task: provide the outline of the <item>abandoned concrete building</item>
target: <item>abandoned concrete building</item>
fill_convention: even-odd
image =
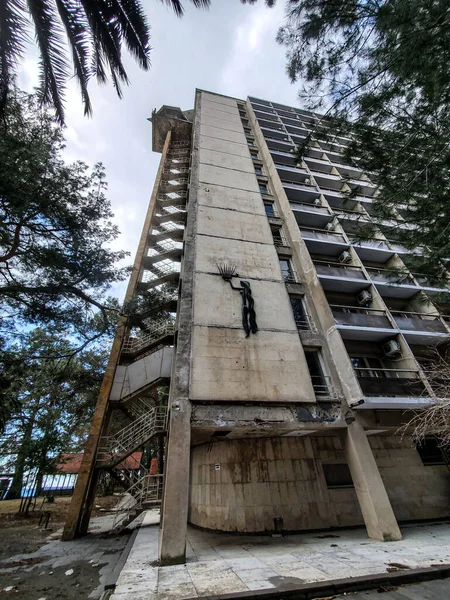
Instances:
[[[428,404],[434,392],[427,377],[428,348],[450,339],[450,322],[437,300],[440,290],[408,271],[404,261],[407,251],[395,241],[395,228],[402,225],[401,207],[389,220],[377,240],[364,242],[353,239],[360,223],[371,219],[371,204],[377,188],[357,166],[346,164],[342,151],[349,139],[341,135],[323,135],[327,121],[312,113],[252,97],[242,100],[197,90],[193,111],[165,106],[151,115],[153,150],[162,154],[126,297],[127,301],[170,282],[175,291],[165,307],[175,318],[149,321],[144,332],[135,332],[124,320],[117,330],[64,533],[65,540],[86,533],[99,471],[113,468],[155,435],[165,436],[164,473],[125,481],[133,498],[126,523],[152,501],[161,501],[160,559],[165,564],[184,562],[187,524],[225,532],[304,531],[363,525],[372,539],[400,540],[399,522],[449,516],[450,476],[443,455],[432,439],[419,449],[398,429],[412,411]],[[108,425],[118,409],[127,412],[131,423],[112,435]],[[152,389],[169,385],[168,407],[155,405],[149,400]],[[294,150],[313,129],[313,135],[301,163]],[[406,272],[401,281],[390,278],[392,265]],[[346,193],[356,187],[359,193],[348,198]]]

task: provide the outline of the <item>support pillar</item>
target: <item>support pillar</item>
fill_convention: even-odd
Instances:
[[[394,541],[403,539],[382,479],[370,445],[362,425],[357,420],[348,425],[345,444],[347,459],[361,510],[369,537],[381,541]]]
[[[163,503],[161,514],[160,547],[160,561],[161,565],[181,564],[185,562],[186,542],[189,496],[190,460],[190,430],[191,408],[189,400],[176,401],[172,406],[170,426],[165,466],[165,479]]]

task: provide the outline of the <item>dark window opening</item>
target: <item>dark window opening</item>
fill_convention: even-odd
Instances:
[[[290,261],[287,259],[281,259],[279,260],[282,276],[285,281],[291,281],[294,279],[293,270]]]
[[[218,430],[211,434],[211,437],[224,437],[231,433],[231,430]]]
[[[266,215],[272,217],[270,216],[275,216],[274,205],[271,203],[265,203],[264,206]]]
[[[260,182],[259,187],[259,189],[262,194],[267,194],[268,192],[267,185],[265,184],[261,184]]]
[[[262,175],[262,171],[261,167],[255,167],[255,174],[258,175]]]
[[[425,438],[424,440],[416,445],[416,448],[422,461],[425,466],[440,465],[446,464],[444,453],[445,452],[444,448],[440,447],[438,439],[434,436],[430,436]]]
[[[350,488],[354,486],[349,467],[347,463],[340,463],[336,464],[322,464],[326,482],[328,488]]]
[[[290,298],[291,304],[296,325],[298,330],[310,330],[309,321],[307,315],[304,308],[303,300],[300,298]]]
[[[324,374],[318,351],[314,350],[305,350],[305,356],[313,387],[316,396],[329,396],[330,394],[326,378]]]

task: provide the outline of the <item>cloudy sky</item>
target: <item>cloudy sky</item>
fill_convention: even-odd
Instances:
[[[247,94],[291,105],[297,105],[297,87],[290,84],[285,71],[284,49],[275,42],[276,33],[284,18],[284,0],[279,0],[275,8],[267,9],[262,0],[254,5],[243,5],[237,0],[212,0],[212,6],[207,12],[196,9],[186,1],[186,14],[179,20],[168,7],[157,0],[143,0],[151,26],[152,66],[150,72],[142,72],[128,56],[125,63],[132,84],[124,90],[124,97],[120,101],[111,85],[99,86],[93,80],[89,86],[95,114],[89,119],[83,116],[82,104],[76,83],[72,81],[67,94],[66,121],[67,160],[81,159],[90,165],[100,161],[105,165],[109,187],[108,193],[121,233],[116,246],[128,250],[134,255],[160,157],[151,151],[151,124],[147,120],[153,110],[164,104],[180,106],[183,110],[193,108],[195,87],[245,99]],[[19,82],[24,89],[31,90],[37,82],[37,61],[31,49],[19,76]],[[123,285],[114,291],[120,298],[125,290]]]

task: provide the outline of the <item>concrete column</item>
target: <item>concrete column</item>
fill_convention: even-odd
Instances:
[[[160,561],[162,565],[179,564],[185,563],[186,538],[188,513],[190,466],[190,430],[191,408],[190,402],[186,400],[173,403],[172,409],[165,467],[165,479],[163,505],[161,513],[160,548]]]
[[[362,425],[356,420],[348,426],[345,443],[346,454],[354,485],[369,537],[373,539],[384,541],[395,541],[401,539],[401,534],[383,482],[370,445]]]

